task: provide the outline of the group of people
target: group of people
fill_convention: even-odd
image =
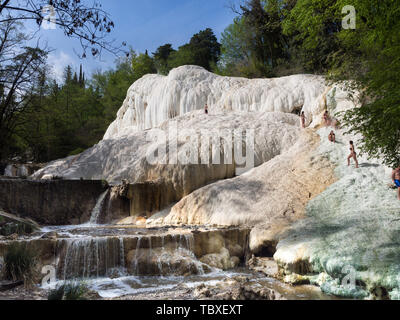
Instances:
[[[350,162],[352,158],[355,162],[356,166],[356,168],[359,168],[359,165],[357,157],[357,153],[355,149],[354,142],[350,140],[350,154],[347,159],[348,163],[348,166],[350,166]],[[323,116],[324,124],[326,127],[333,126],[335,129],[337,126],[337,121],[331,118],[328,111],[326,110]],[[336,143],[336,135],[333,129],[330,133],[327,139],[332,143]],[[303,111],[300,115],[302,128],[306,128],[306,121],[305,112]]]
[[[394,169],[392,174],[392,178],[393,182],[397,189],[398,198],[400,201],[400,166],[399,168]],[[356,168],[359,168],[359,165],[357,157],[357,153],[353,141],[350,141],[350,154],[347,159],[348,165],[349,167],[352,158],[356,164]],[[337,127],[337,121],[332,121],[328,111],[325,111],[323,118],[325,127],[330,126]],[[330,133],[327,139],[332,143],[336,143],[336,135],[333,129]],[[301,120],[301,124],[302,128],[306,128],[306,121],[305,112],[303,111],[300,116]],[[208,109],[208,105],[206,104],[204,109],[207,116],[209,113]]]
[[[393,170],[392,177],[393,187],[397,189],[397,196],[400,201],[400,166]],[[347,159],[348,167],[352,158],[355,162],[357,168],[359,168],[359,164],[358,162],[356,149],[353,141],[350,141],[350,154]],[[329,115],[329,111],[325,111],[323,118],[325,127],[332,126],[336,128],[337,124],[337,121],[332,121]],[[330,135],[329,133],[328,140],[332,143],[336,143],[336,136],[334,130],[331,130]],[[301,114],[301,122],[302,128],[306,128],[306,119],[305,114],[303,111]]]

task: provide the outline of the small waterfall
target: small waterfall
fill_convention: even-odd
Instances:
[[[194,247],[194,237],[192,233],[188,234],[180,234],[179,236],[178,247],[178,251],[179,251],[187,256],[186,260],[187,259],[190,259],[194,266],[197,274],[201,274],[201,275],[205,273],[204,271],[203,264],[199,261],[198,260],[193,251]]]
[[[13,177],[13,165],[7,165],[7,167],[6,167],[4,172],[4,176],[9,177]]]
[[[109,191],[108,189],[107,191],[106,191],[100,195],[94,208],[91,213],[90,222],[89,220],[89,225],[97,225],[98,223],[99,217],[101,213],[104,203],[104,202]]]
[[[26,166],[25,165],[21,165],[18,169],[17,172],[17,176],[20,177],[27,177],[29,176],[29,172]]]
[[[181,235],[177,234],[175,235],[163,235],[158,238],[148,237],[141,237],[137,239],[136,248],[131,263],[131,273],[136,276],[147,275],[155,275],[159,276],[174,275],[181,275],[190,273],[195,274],[205,274],[203,264],[196,257],[194,253],[194,238],[193,234],[189,234]]]
[[[133,264],[133,275],[139,275],[139,256],[141,244],[142,239],[140,236],[138,239],[137,237],[137,242],[134,259]]]
[[[124,270],[125,268],[125,253],[124,242],[124,238],[120,237],[119,239],[120,245],[120,265]]]
[[[83,239],[70,239],[64,240],[64,256],[60,258],[57,267],[57,273],[63,280],[74,279],[86,279],[94,277],[100,277],[107,276],[117,269],[124,268],[124,259],[123,241],[118,238],[87,238]]]

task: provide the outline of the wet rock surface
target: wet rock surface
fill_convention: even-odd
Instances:
[[[0,300],[11,300],[15,301],[22,300],[47,300],[47,292],[38,288],[32,289],[27,289],[22,286],[6,291],[0,291]]]
[[[278,265],[274,260],[273,258],[262,258],[256,257],[253,255],[251,259],[247,262],[247,266],[252,270],[258,272],[260,272],[270,277],[274,278],[278,278],[279,276],[279,269]]]
[[[198,299],[209,300],[286,300],[285,298],[273,289],[263,287],[256,283],[251,283],[249,278],[241,277],[236,277],[232,279],[227,279],[217,285],[211,286],[204,285],[204,284],[197,287],[194,292],[194,296]]]

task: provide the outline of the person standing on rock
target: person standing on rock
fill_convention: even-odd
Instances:
[[[205,113],[207,116],[209,112],[208,111],[208,106],[206,103],[205,108]]]
[[[397,193],[399,201],[400,199],[400,167],[398,167],[394,169],[392,175],[392,179],[394,183],[397,188]]]
[[[305,122],[306,120],[305,113],[304,110],[301,114],[301,122],[302,128],[305,128],[306,126]]]
[[[325,126],[327,126],[327,128],[330,124],[330,119],[328,111],[326,110],[323,117]]]
[[[336,143],[336,137],[334,131],[332,130],[329,135],[328,138],[330,142],[335,143]]]
[[[356,168],[359,168],[359,166],[357,158],[357,154],[355,150],[354,143],[353,141],[350,141],[350,152],[351,152],[349,156],[348,157],[348,166],[350,166],[350,162],[351,158],[353,158],[356,164]]]

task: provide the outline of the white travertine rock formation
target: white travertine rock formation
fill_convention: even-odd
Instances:
[[[54,162],[34,175],[35,178],[59,176],[69,179],[106,179],[115,184],[124,179],[133,182],[162,179],[170,184],[170,192],[182,198],[178,203],[147,220],[147,225],[191,224],[228,226],[247,225],[252,228],[249,240],[250,250],[256,254],[267,248],[273,254],[283,276],[293,282],[306,279],[321,286],[324,292],[348,297],[400,299],[400,252],[398,242],[400,205],[396,198],[395,190],[390,190],[390,170],[377,161],[359,157],[360,168],[347,167],[348,141],[353,139],[357,148],[360,137],[345,136],[343,130],[335,128],[337,144],[330,143],[327,138],[331,128],[321,128],[317,131],[300,129],[299,117],[291,113],[302,110],[306,113],[307,123],[313,128],[321,124],[323,112],[327,110],[332,114],[359,106],[340,85],[327,85],[322,76],[298,75],[276,79],[249,79],[222,77],[212,74],[199,67],[187,66],[172,70],[169,76],[148,75],[133,84],[115,122],[110,127],[102,142],[78,156]],[[167,133],[171,124],[176,122],[180,132],[192,129],[191,137],[201,132],[203,137],[199,141],[178,137],[176,142],[182,149],[172,153],[172,158],[183,156],[187,147],[194,146],[199,159],[205,154],[204,139],[215,137],[217,130],[254,129],[255,168],[235,178],[235,165],[196,165],[166,164],[150,165],[145,158],[153,143],[146,141],[147,134],[161,132]],[[204,256],[203,260],[224,267],[237,265],[236,257],[222,249]],[[355,275],[356,287],[343,286],[341,280],[353,270]],[[207,102],[211,114],[206,116],[202,110]],[[171,132],[168,138],[173,140],[178,134]]]
[[[311,157],[312,151],[319,145],[319,137],[310,131],[302,133],[296,143],[286,152],[277,156],[264,164],[240,176],[208,185],[192,193],[183,199],[173,207],[168,215],[152,222],[154,224],[204,224],[229,226],[234,225],[244,225],[257,226],[253,231],[250,240],[250,246],[253,251],[257,252],[260,247],[268,243],[277,241],[276,236],[291,223],[302,217],[306,203],[313,197],[319,194],[334,181],[332,165],[322,157]]]
[[[145,131],[139,131],[117,139],[103,140],[98,144],[79,155],[51,163],[43,169],[35,173],[34,178],[42,178],[50,176],[55,176],[67,179],[105,179],[112,184],[118,184],[125,180],[132,183],[164,179],[169,181],[175,190],[184,196],[209,182],[234,176],[238,153],[233,150],[233,144],[227,145],[221,149],[221,164],[214,164],[209,157],[214,153],[211,149],[222,143],[219,137],[222,135],[245,144],[247,140],[247,135],[254,131],[254,165],[258,166],[289,149],[297,140],[300,132],[297,115],[278,113],[264,113],[230,112],[224,111],[208,116],[201,111],[194,111],[172,120],[167,121],[159,127]],[[148,163],[147,154],[154,149],[154,144],[162,150],[169,150],[166,154],[160,156],[155,164]],[[189,147],[193,147],[193,154],[199,165],[186,164],[182,161]],[[165,135],[167,139],[154,140],[160,133]],[[232,161],[222,161],[231,151]],[[210,141],[210,148],[204,148],[205,140]],[[174,151],[171,146],[174,140],[178,148]],[[178,159],[178,163],[170,163],[173,159]],[[245,135],[239,137],[240,129]],[[204,157],[206,161],[201,164]]]
[[[318,274],[318,279],[310,279],[321,286],[324,292],[347,297],[378,299],[400,299],[400,268],[399,264],[400,248],[398,244],[400,203],[397,199],[395,191],[388,186],[391,182],[391,170],[382,165],[377,159],[373,160],[358,155],[359,168],[355,169],[354,160],[348,167],[346,159],[349,154],[349,141],[353,140],[357,149],[360,137],[344,135],[342,130],[336,130],[337,144],[330,143],[327,138],[331,128],[320,128],[317,133],[321,136],[321,143],[314,153],[315,157],[324,157],[334,164],[337,181],[316,197],[307,203],[305,218],[295,223],[281,238],[274,258],[280,264],[287,274],[295,273],[303,275],[305,273]],[[358,285],[343,285],[341,280],[352,272]]]
[[[132,183],[167,178],[184,190],[183,194],[193,191],[188,180],[202,180],[195,187],[202,186],[209,182],[234,176],[234,168],[225,166],[197,166],[196,170],[187,166],[150,165],[146,160],[146,154],[152,144],[146,140],[149,134],[153,134],[156,127],[168,133],[171,119],[175,119],[180,130],[190,129],[207,131],[210,137],[215,136],[214,130],[252,129],[256,129],[255,146],[255,167],[260,165],[285,151],[295,142],[299,124],[299,117],[288,113],[303,110],[306,114],[307,122],[312,126],[320,124],[325,108],[332,112],[354,107],[354,103],[348,99],[346,91],[337,86],[329,87],[322,76],[308,75],[300,75],[271,79],[250,79],[217,76],[198,66],[183,66],[172,70],[168,76],[154,75],[147,75],[135,82],[128,91],[127,97],[118,113],[117,118],[109,127],[103,141],[80,155],[50,163],[47,167],[32,176],[38,178],[57,176],[67,179],[105,179],[113,184],[118,184],[124,179]],[[180,138],[177,144],[187,147],[195,142]],[[202,110],[207,102],[211,114],[207,117]],[[184,151],[180,150],[172,156],[182,155]],[[201,148],[201,140],[197,147]]]
[[[166,120],[179,116],[194,110],[204,109],[206,102],[211,113],[219,110],[238,111],[249,111],[271,112],[275,111],[289,113],[302,109],[305,113],[309,124],[324,111],[326,100],[325,96],[331,89],[325,83],[325,77],[313,75],[295,75],[281,78],[263,79],[251,79],[219,76],[197,66],[183,66],[170,71],[169,76],[155,75],[147,75],[134,83],[129,89],[125,100],[117,115],[117,119],[113,122],[105,134],[104,139],[112,139],[141,130],[156,127]]]

